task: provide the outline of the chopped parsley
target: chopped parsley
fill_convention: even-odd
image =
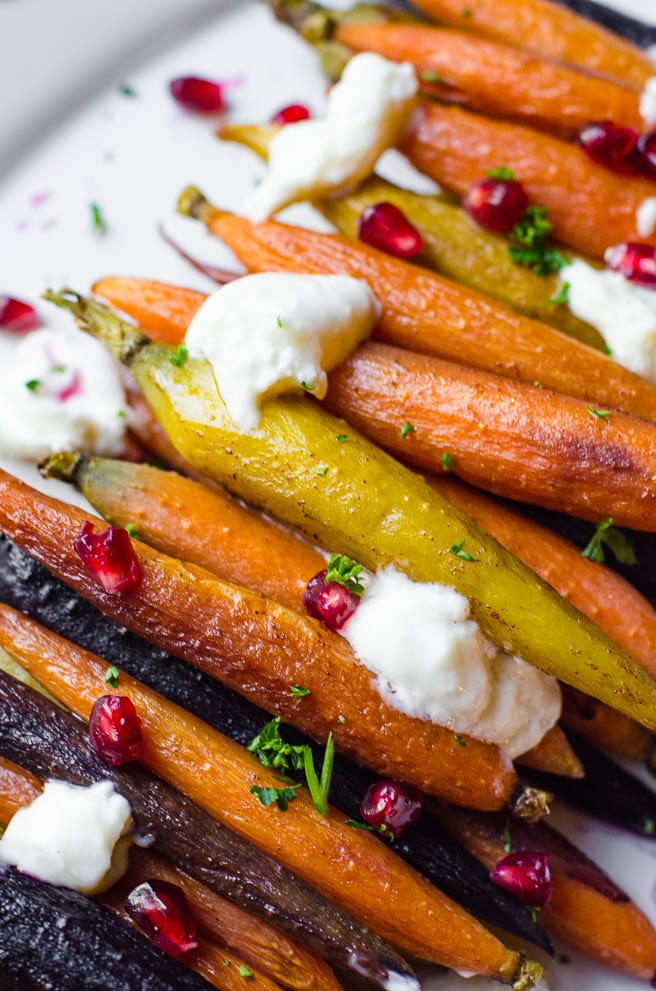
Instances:
[[[250,793],[257,796],[264,807],[268,807],[275,803],[278,807],[280,811],[286,811],[290,802],[296,798],[295,788],[301,786],[293,784],[281,788],[254,786],[250,788]]]
[[[302,770],[304,766],[304,745],[293,745],[286,742],[280,735],[280,729],[281,717],[274,717],[251,742],[247,748],[250,752],[254,753],[262,764],[267,767],[271,767],[284,773]]]
[[[541,911],[540,907],[535,906],[528,909],[534,922],[539,922],[540,915],[540,911]]]
[[[609,422],[611,414],[611,410],[600,409],[596,409],[589,405],[586,405],[586,411],[590,414],[596,418],[603,420],[605,422]]]
[[[315,807],[318,812],[325,816],[329,816],[328,797],[333,769],[335,749],[333,736],[331,731],[326,743],[320,777],[317,777],[311,748],[306,745],[304,755],[304,767],[307,784]]]
[[[356,596],[362,596],[365,590],[362,580],[364,572],[363,566],[344,555],[331,554],[326,571],[326,582],[335,582],[343,586]]]
[[[395,837],[391,829],[383,823],[380,827],[375,827],[363,822],[350,818],[346,820],[346,825],[354,829],[368,831],[379,835],[386,839],[392,844],[394,841]]]
[[[455,737],[456,742],[460,747],[465,748],[467,747],[467,744],[462,735],[456,734]]]
[[[137,94],[133,87],[128,84],[122,84],[119,89],[120,94],[128,98],[136,98]]]
[[[414,433],[416,429],[414,425],[409,421],[405,421],[400,430],[400,436],[405,440],[410,433]]]
[[[301,382],[301,387],[306,391],[310,392],[314,392],[316,388],[316,385],[307,383],[308,382],[302,381]]]
[[[640,824],[640,828],[643,835],[647,835],[651,836],[656,833],[656,823],[653,818],[647,817],[643,817]]]
[[[548,303],[555,305],[565,304],[569,303],[569,292],[571,287],[571,283],[564,281],[561,286],[558,293],[549,299]]]
[[[25,388],[32,392],[37,392],[41,385],[41,380],[37,379],[31,379],[25,382]]]
[[[136,524],[132,523],[128,523],[125,528],[127,533],[131,538],[138,539],[139,535],[138,528]]]
[[[127,418],[127,412],[123,409],[119,409],[117,413],[117,417],[123,419]]]
[[[487,174],[489,178],[508,181],[515,180],[514,172],[506,166],[502,166],[494,169],[488,170]]]
[[[540,381],[539,380],[535,380],[533,383],[533,386],[537,388],[542,389],[543,387]]]
[[[89,205],[91,216],[91,224],[92,230],[95,234],[100,235],[106,233],[107,225],[103,214],[99,204],[95,202],[91,202]]]
[[[186,344],[181,344],[170,354],[170,362],[175,366],[179,368],[184,366],[188,358],[188,350]]]
[[[238,970],[239,974],[242,978],[249,979],[255,978],[254,972],[244,965],[240,963]]]
[[[603,352],[606,356],[611,357],[613,356],[613,352],[611,348],[609,346],[605,346],[604,348],[604,352]]]
[[[340,714],[338,717],[338,723],[342,724],[342,725],[347,723],[347,721],[346,717]]]
[[[348,441],[348,435],[346,434],[338,434],[336,438],[339,443],[344,443]]]
[[[276,321],[278,328],[283,328],[284,325],[282,319],[280,315],[277,315],[276,320]]]
[[[329,469],[329,466],[324,466],[324,467],[320,469],[316,472],[319,477],[326,477],[328,473]]]
[[[637,563],[637,555],[628,537],[620,530],[614,527],[612,518],[607,518],[598,524],[592,537],[582,552],[582,556],[598,563],[603,563],[605,559],[604,545],[611,550],[617,561],[622,564],[633,565]]]
[[[449,552],[460,559],[470,562],[479,562],[480,558],[473,557],[468,552],[464,550],[465,539],[463,539],[449,547]]]
[[[299,703],[302,699],[310,694],[310,690],[309,689],[299,685],[290,685],[290,690],[287,696],[294,698]]]
[[[443,77],[437,72],[433,70],[429,70],[420,73],[420,78],[422,82],[439,84],[443,81]]]
[[[439,460],[444,472],[448,472],[452,471],[456,463],[456,459],[451,456],[447,450],[441,456]]]
[[[503,832],[503,848],[506,854],[510,853],[512,849],[512,842],[511,838],[510,825],[507,819]]]
[[[517,264],[528,268],[537,275],[544,276],[560,270],[571,262],[549,243],[548,239],[553,228],[546,208],[536,205],[531,205],[526,210],[522,218],[513,228],[509,235],[512,243],[509,248],[510,257]]]
[[[114,665],[109,665],[104,676],[104,682],[113,688],[117,688],[119,683],[120,671],[118,667]]]

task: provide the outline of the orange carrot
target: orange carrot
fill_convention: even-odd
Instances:
[[[446,799],[488,809],[502,808],[516,791],[517,780],[510,760],[498,747],[467,737],[467,747],[458,746],[453,730],[407,715],[383,702],[369,671],[357,659],[346,640],[319,623],[244,588],[221,581],[203,569],[170,558],[137,541],[134,546],[143,574],[138,590],[127,596],[107,594],[74,552],[73,540],[85,520],[98,521],[72,506],[47,497],[0,470],[0,529],[104,613],[168,652],[181,657],[317,740],[325,741],[332,731],[337,749],[371,767],[385,777],[399,778]],[[289,688],[296,684],[310,689],[301,706],[297,705]]]
[[[618,174],[596,164],[577,146],[521,125],[491,119],[457,108],[432,103],[423,105],[415,115],[401,147],[415,165],[445,187],[461,196],[489,171],[502,165],[511,168],[532,202],[547,208],[555,239],[580,252],[602,260],[607,247],[627,241],[655,240],[641,237],[637,230],[637,212],[644,200],[654,195],[654,183],[648,179]]]
[[[393,61],[410,61],[415,67],[424,88],[440,96],[494,117],[508,118],[569,138],[575,137],[582,127],[591,121],[610,119],[614,122],[640,130],[645,126],[639,110],[640,90],[611,80],[592,77],[587,73],[531,54],[518,48],[459,31],[409,24],[348,21],[337,26],[336,39],[356,51],[373,51]]]
[[[519,764],[539,771],[577,778],[583,777],[584,771],[582,766],[560,726],[556,725],[547,732],[538,745],[520,756],[517,760]]]
[[[415,0],[415,5],[429,17],[439,22],[473,31],[484,36],[522,47],[541,56],[580,66],[600,75],[607,76],[642,87],[654,72],[653,63],[644,51],[591,20],[585,18],[550,0],[480,0],[464,6],[461,0]]]
[[[274,806],[266,808],[250,790],[252,786],[279,787],[279,778],[247,751],[123,672],[120,679],[120,694],[131,698],[141,719],[145,742],[144,764],[225,825],[244,836],[399,948],[426,960],[511,981],[523,965],[517,955],[506,949],[492,934],[400,860],[381,840],[348,826],[344,815],[333,809],[327,818],[316,811],[306,790],[299,788],[284,814]],[[84,719],[88,719],[95,700],[107,690],[103,680],[106,665],[93,655],[68,642],[6,606],[0,605],[0,645],[54,696]]]
[[[606,705],[568,686],[562,685],[563,707],[562,722],[572,731],[577,733],[593,745],[630,759],[652,762],[654,754],[654,743],[652,735],[643,727],[629,718]]]
[[[370,342],[363,346],[330,374],[326,406],[374,441],[408,463],[427,470],[438,471],[445,451],[455,460],[454,471],[466,481],[505,497],[563,511],[588,519],[613,518],[618,525],[656,531],[656,425],[613,412],[595,410],[582,401],[450,363]]]
[[[131,849],[129,873],[108,895],[115,905],[135,886],[151,878],[157,878],[182,887],[194,915],[200,923],[203,931],[222,946],[233,951],[280,985],[294,991],[339,991],[340,986],[330,968],[321,958],[293,941],[289,936],[210,890],[157,854],[135,846]],[[42,781],[12,762],[0,757],[0,823],[7,823],[19,809],[31,803],[41,793]]]
[[[560,535],[479,491],[463,485],[450,476],[442,475],[427,479],[438,491],[474,520],[600,628],[652,676],[656,679],[656,610],[631,584],[610,568],[583,557],[579,549]]]

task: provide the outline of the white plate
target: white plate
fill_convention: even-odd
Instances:
[[[325,82],[312,51],[272,18],[262,3],[210,0],[56,0],[0,0],[0,38],[3,42],[0,78],[0,167],[15,164],[0,182],[0,290],[36,301],[44,288],[66,285],[85,291],[101,274],[132,274],[177,282],[208,291],[213,285],[178,259],[156,234],[158,221],[202,258],[219,265],[234,264],[232,257],[196,223],[174,215],[175,199],[183,187],[193,181],[219,204],[237,209],[263,168],[248,151],[215,141],[212,122],[185,114],[168,98],[167,83],[173,76],[190,73],[242,81],[232,91],[232,119],[264,122],[285,103],[302,101],[318,111],[324,103]],[[656,923],[654,892],[656,843],[629,836],[561,810],[553,819],[619,882]],[[642,985],[584,960],[565,947],[560,947],[550,970],[550,985],[560,991],[629,991]],[[61,497],[70,498],[70,489],[58,483],[43,483],[32,467],[4,461],[1,465]],[[89,202],[99,202],[108,223],[108,234],[99,238],[91,232]],[[615,6],[647,18],[655,0],[617,0]],[[66,315],[42,305],[47,325],[69,326]],[[308,207],[289,212],[301,222],[321,223]],[[431,981],[437,989],[461,984],[450,977]],[[137,98],[123,97],[118,88],[129,81]],[[472,980],[464,985],[474,991],[483,985]],[[571,963],[559,964],[558,954],[566,953]]]

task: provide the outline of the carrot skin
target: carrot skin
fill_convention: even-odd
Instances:
[[[139,714],[146,743],[143,764],[218,820],[269,854],[348,911],[380,933],[393,934],[393,942],[407,952],[430,961],[487,974],[506,976],[516,971],[519,960],[475,920],[402,863],[382,841],[347,826],[345,816],[333,809],[328,818],[317,813],[306,791],[299,790],[283,816],[276,808],[266,808],[250,790],[253,785],[279,787],[279,778],[242,748],[130,677],[121,674],[121,694],[131,698]],[[104,692],[104,662],[0,604],[0,644],[76,715],[88,720],[95,699]],[[410,912],[414,921],[411,932],[406,925]],[[451,934],[459,933],[455,944]]]
[[[358,52],[372,51],[397,62],[409,61],[415,66],[420,80],[431,73],[438,74],[438,82],[424,84],[429,91],[435,86],[449,103],[449,86],[455,89],[454,102],[493,117],[509,118],[566,138],[574,138],[583,126],[592,121],[609,119],[618,124],[642,130],[644,122],[639,109],[640,89],[606,79],[597,78],[568,66],[535,56],[518,48],[459,31],[411,24],[346,22],[337,26],[335,39]]]
[[[453,107],[430,103],[419,108],[400,147],[416,166],[460,197],[490,170],[506,164],[524,187],[531,202],[546,207],[554,227],[554,239],[577,251],[602,260],[607,247],[629,241],[653,242],[653,238],[642,237],[637,230],[637,211],[645,199],[654,195],[654,184],[650,179],[617,174],[595,163],[577,146],[519,124],[495,120]]]
[[[460,0],[416,0],[415,6],[429,17],[443,24],[461,28],[532,51],[541,57],[580,66],[594,73],[642,87],[654,73],[653,64],[644,51],[598,24],[548,0],[480,0],[464,9]]]
[[[652,758],[654,751],[654,741],[652,735],[639,724],[606,705],[567,686],[562,686],[563,702],[562,723],[571,731],[581,737],[596,748],[601,748],[628,759],[644,761]]]

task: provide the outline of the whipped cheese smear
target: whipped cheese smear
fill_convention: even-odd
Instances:
[[[123,452],[126,426],[125,398],[118,366],[101,344],[77,330],[57,331],[44,329],[31,332],[13,348],[0,368],[0,452],[5,456],[28,460],[37,460],[59,450],[81,450],[102,455],[117,455]]]
[[[346,276],[301,275],[282,273],[264,273],[244,277],[226,285],[208,297],[192,320],[186,335],[186,343],[190,356],[210,361],[218,389],[236,426],[245,432],[258,427],[262,402],[267,398],[290,391],[306,391],[321,400],[327,392],[327,372],[342,362],[370,333],[380,314],[378,301],[365,282]]]
[[[579,259],[573,259],[563,276],[569,284],[569,308],[573,314],[596,328],[602,336],[611,350],[614,359],[628,369],[656,383],[656,291],[635,285],[618,272],[607,269],[596,269]]]
[[[0,840],[0,862],[11,865],[45,882],[73,889],[86,894],[94,894],[107,889],[123,875],[127,868],[127,836],[132,824],[130,805],[125,798],[117,793],[112,782],[107,780],[83,788],[59,781],[47,781],[42,793],[28,806],[15,813]]]
[[[415,70],[410,63],[397,64],[372,53],[363,53],[354,57],[347,65],[340,81],[329,93],[327,116],[321,120],[303,121],[283,127],[270,145],[268,170],[262,182],[245,202],[245,214],[255,221],[263,220],[295,202],[340,194],[356,186],[370,175],[383,152],[398,142],[414,107],[418,86]]]
[[[561,695],[557,680],[522,660],[498,649],[486,639],[475,621],[471,619],[468,600],[453,588],[439,583],[416,583],[390,566],[373,576],[354,614],[341,631],[362,663],[377,676],[377,686],[383,698],[392,706],[408,714],[500,746],[512,759],[534,747],[557,721],[561,711]]]

